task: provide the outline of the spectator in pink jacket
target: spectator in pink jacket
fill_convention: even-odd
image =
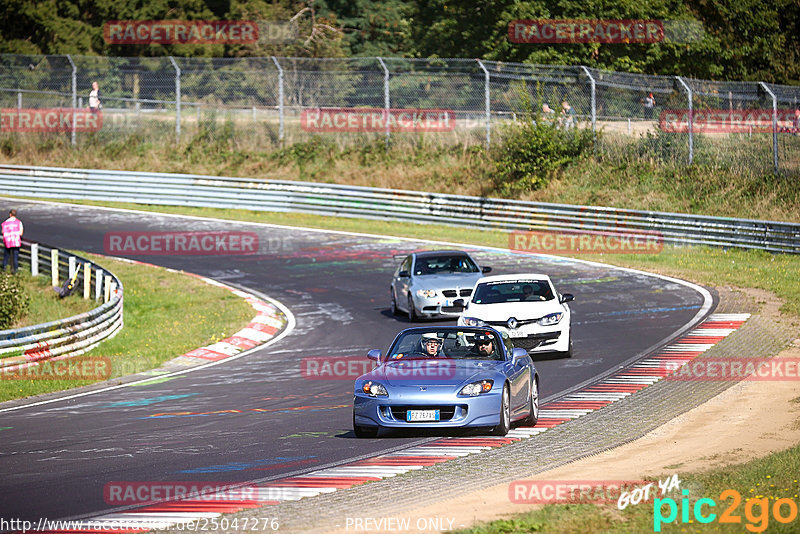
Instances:
[[[11,258],[12,273],[16,273],[18,269],[18,261],[21,244],[21,240],[23,233],[23,226],[21,221],[16,218],[16,209],[11,209],[9,213],[9,218],[2,223],[2,230],[4,245],[3,272],[5,269]]]

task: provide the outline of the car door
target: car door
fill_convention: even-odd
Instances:
[[[408,295],[411,282],[411,269],[413,256],[409,255],[403,261],[395,273],[393,284],[398,306],[404,309],[407,307]],[[409,276],[400,276],[400,272],[405,272]]]

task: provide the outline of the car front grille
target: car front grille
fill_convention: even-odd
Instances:
[[[559,332],[553,332],[549,333],[536,334],[521,338],[511,338],[511,342],[514,347],[522,348],[528,350],[536,348],[549,342],[553,342],[557,340],[560,334]]]
[[[462,289],[459,291],[452,289],[450,290],[443,290],[442,292],[443,296],[449,298],[453,298],[458,296],[463,297],[469,297],[473,291],[470,289]]]
[[[456,406],[452,405],[437,405],[435,406],[391,406],[392,417],[397,420],[402,421],[406,421],[407,417],[407,410],[440,410],[440,421],[448,421],[452,419],[455,413]],[[466,415],[466,407],[462,407],[462,412]]]

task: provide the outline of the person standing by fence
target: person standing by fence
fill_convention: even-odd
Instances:
[[[21,240],[23,233],[23,226],[21,221],[16,218],[16,209],[11,209],[9,213],[9,218],[2,223],[2,231],[5,250],[4,249],[3,268],[4,273],[10,258],[11,260],[12,272],[16,273],[18,269],[18,261],[21,244]]]
[[[652,119],[655,106],[655,99],[652,92],[648,94],[648,96],[642,99],[646,119]]]
[[[92,113],[98,113],[102,106],[100,99],[99,86],[96,81],[92,83],[92,90],[89,94],[89,108]]]

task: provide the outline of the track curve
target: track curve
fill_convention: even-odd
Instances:
[[[277,343],[236,360],[141,387],[130,387],[1,414],[0,464],[3,517],[24,519],[81,517],[114,508],[104,501],[103,488],[110,481],[198,481],[241,482],[273,478],[403,447],[429,438],[423,435],[395,436],[378,440],[355,440],[350,429],[352,380],[304,380],[300,371],[300,359],[313,356],[363,356],[369,348],[383,348],[408,322],[389,313],[387,290],[396,255],[437,245],[392,237],[376,237],[59,204],[1,200],[2,209],[17,207],[25,224],[25,237],[88,252],[103,252],[103,237],[109,231],[199,231],[240,230],[258,233],[262,248],[256,256],[129,256],[136,259],[192,272],[267,294],[285,304],[296,315],[297,327]],[[572,359],[536,361],[542,378],[542,397],[552,397],[611,370],[673,334],[708,309],[703,295],[687,285],[609,266],[468,247],[482,264],[493,266],[497,273],[544,271],[562,291],[576,294],[573,315],[575,355]]]

